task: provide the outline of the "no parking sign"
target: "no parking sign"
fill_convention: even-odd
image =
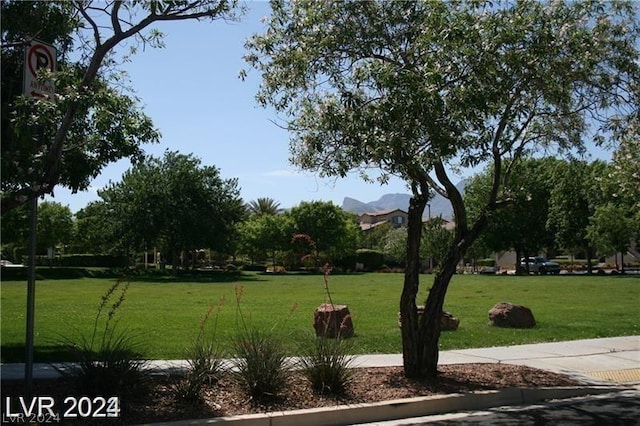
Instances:
[[[55,73],[56,69],[56,49],[52,46],[37,40],[33,40],[26,50],[24,72],[24,81],[23,90],[24,94],[28,96],[45,98],[46,97],[53,99],[55,91],[54,83],[52,80],[42,81],[38,81],[38,70],[45,69]]]

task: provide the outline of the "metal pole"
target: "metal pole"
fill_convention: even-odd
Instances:
[[[25,371],[26,393],[30,397],[32,392],[33,372],[34,339],[35,301],[35,281],[36,235],[37,213],[37,196],[31,200],[30,222],[29,253],[27,296],[26,331],[26,346]]]

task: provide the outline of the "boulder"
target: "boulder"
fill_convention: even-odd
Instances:
[[[354,330],[352,319],[347,305],[339,305],[324,303],[316,308],[314,312],[314,320],[313,324],[315,331],[317,337],[338,338],[348,338],[353,336]]]
[[[527,307],[521,305],[517,305],[507,302],[502,302],[496,304],[489,312],[489,318],[492,325],[501,327],[520,328],[533,328],[536,324],[532,311]]]
[[[457,329],[459,325],[460,321],[459,319],[449,312],[443,311],[441,316],[440,323],[441,331],[452,331]],[[420,305],[417,308],[419,318],[424,312],[424,306]],[[401,319],[401,315],[402,314],[398,313],[398,327],[402,327]]]

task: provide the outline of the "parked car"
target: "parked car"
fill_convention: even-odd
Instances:
[[[559,274],[561,268],[559,264],[555,262],[546,259],[540,256],[535,257],[521,258],[520,263],[521,267],[526,270],[528,262],[529,272],[543,275],[546,274]]]

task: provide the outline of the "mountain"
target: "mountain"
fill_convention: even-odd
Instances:
[[[343,210],[357,214],[370,213],[387,210],[402,209],[400,210],[408,211],[411,194],[394,193],[396,194],[385,194],[379,199],[375,201],[364,202],[350,197],[345,197],[341,206]],[[452,209],[448,200],[440,195],[436,195],[429,203],[429,207],[425,210],[424,215],[425,219],[430,213],[432,217],[441,216],[446,219],[451,219],[453,215]],[[464,193],[464,189],[467,181],[463,180],[456,185],[457,189]]]

